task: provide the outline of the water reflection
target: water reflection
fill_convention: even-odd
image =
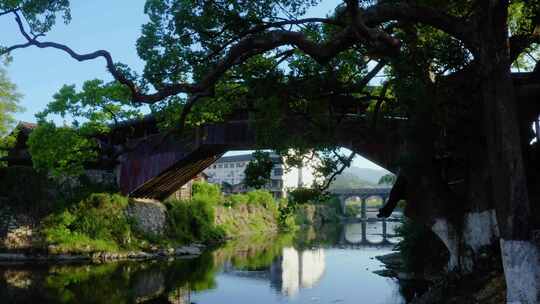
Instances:
[[[301,288],[312,288],[320,281],[324,274],[325,270],[325,250],[320,248],[319,249],[299,251],[291,247],[283,248],[283,253],[281,257],[270,266],[270,276],[271,286],[284,295],[291,297],[298,293]]]
[[[309,302],[326,303],[355,303],[360,299],[368,300],[372,303],[405,303],[396,281],[374,275],[372,271],[380,268],[380,264],[371,257],[389,252],[392,247],[343,247],[343,238],[352,243],[363,235],[373,242],[380,241],[381,229],[368,223],[356,223],[343,226],[327,226],[320,229],[306,229],[295,235],[283,235],[272,238],[263,237],[236,241],[193,260],[182,259],[147,262],[132,262],[96,265],[50,265],[32,266],[20,265],[0,266],[0,299],[9,303],[305,303]]]
[[[344,245],[350,244],[351,245],[376,246],[384,246],[397,244],[400,241],[396,234],[396,229],[399,225],[399,222],[391,221],[374,220],[372,221],[365,221],[354,223],[350,223],[344,226],[340,243]]]

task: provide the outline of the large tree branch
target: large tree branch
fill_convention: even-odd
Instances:
[[[149,94],[144,92],[115,65],[110,53],[104,50],[100,50],[85,54],[80,54],[65,45],[53,42],[42,42],[38,40],[38,36],[28,34],[18,13],[13,12],[22,35],[26,38],[27,42],[7,49],[10,50],[32,46],[43,48],[53,48],[63,51],[76,60],[85,61],[100,58],[105,59],[108,70],[116,80],[130,89],[133,101],[139,103],[155,103],[181,93],[192,95],[186,104],[181,119],[182,123],[194,104],[203,96],[211,96],[215,85],[228,70],[254,56],[287,45],[295,47],[320,63],[327,62],[341,52],[358,43],[362,43],[377,47],[381,47],[379,51],[395,50],[399,48],[399,41],[381,30],[369,27],[393,20],[414,20],[427,23],[448,31],[457,36],[464,36],[465,31],[456,18],[431,9],[401,3],[399,4],[380,4],[366,10],[353,10],[354,21],[352,25],[346,26],[329,40],[320,43],[311,40],[301,32],[282,30],[265,31],[265,26],[252,28],[247,36],[235,43],[215,66],[211,67],[204,77],[195,83],[179,83],[165,84],[154,93]],[[331,22],[326,19],[313,18],[294,21],[284,21],[283,24],[290,24],[306,22]],[[357,1],[349,1],[349,6],[353,5],[357,7]]]
[[[475,45],[474,33],[474,29],[468,21],[448,14],[433,8],[403,2],[395,3],[382,2],[382,3],[372,6],[362,11],[361,18],[367,26],[376,26],[383,23],[394,21],[420,23],[434,27],[462,41],[469,47]]]
[[[16,8],[11,9],[4,11],[0,11],[0,17],[8,14],[14,13],[20,10],[20,8],[18,7]]]
[[[328,189],[331,184],[335,179],[338,175],[342,174],[346,168],[350,167],[352,161],[356,155],[356,152],[353,151],[346,159],[334,151],[334,155],[339,159],[342,164],[342,166],[336,171],[328,178],[327,178],[325,182],[319,189],[319,190],[324,191]]]
[[[248,36],[260,33],[268,30],[272,28],[280,28],[286,25],[299,25],[309,23],[320,23],[331,24],[341,26],[346,26],[344,24],[332,19],[324,18],[307,18],[303,19],[291,20],[286,20],[277,22],[273,22],[257,25],[241,33],[237,36],[231,39],[226,42],[220,47],[215,50],[209,55],[205,58],[209,59],[217,55],[223,51],[228,47],[234,43]]]

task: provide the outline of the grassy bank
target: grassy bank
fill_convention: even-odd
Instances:
[[[193,187],[193,197],[189,200],[166,200],[162,206],[165,222],[164,228],[159,235],[145,232],[129,214],[128,210],[133,204],[128,198],[115,193],[113,189],[87,182],[83,178],[75,183],[59,183],[36,173],[32,169],[22,167],[8,168],[0,171],[0,217],[6,216],[4,231],[13,219],[20,224],[19,218],[31,218],[30,225],[31,235],[24,232],[15,236],[17,246],[3,246],[2,251],[34,251],[53,254],[73,253],[80,254],[89,254],[101,252],[154,251],[158,248],[168,248],[193,243],[214,244],[229,239],[249,235],[263,235],[274,234],[280,231],[295,231],[299,224],[310,225],[321,221],[320,214],[328,214],[325,203],[308,190],[295,191],[290,200],[275,200],[270,193],[260,190],[239,194],[224,196],[218,186],[206,183],[195,183]],[[25,189],[28,185],[32,187],[32,192]],[[7,235],[0,235],[1,240],[6,239]],[[19,243],[25,243],[24,247],[17,247]],[[325,215],[321,218],[333,217]]]
[[[144,232],[126,210],[133,204],[126,197],[110,192],[93,193],[88,189],[81,190],[79,195],[66,199],[59,199],[45,210],[39,212],[43,215],[37,219],[31,249],[53,254],[74,253],[90,254],[96,252],[152,251],[158,248],[171,248],[192,243],[216,244],[231,238],[248,235],[276,233],[280,230],[289,230],[293,225],[286,224],[292,222],[284,212],[285,201],[280,202],[273,199],[272,195],[264,191],[256,191],[228,196],[223,196],[218,186],[205,183],[195,183],[191,200],[168,200],[163,203],[165,211],[165,220],[164,231],[158,235]]]

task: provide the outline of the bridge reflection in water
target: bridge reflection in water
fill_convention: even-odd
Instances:
[[[383,248],[390,249],[399,242],[399,238],[396,234],[396,229],[400,224],[398,219],[383,220],[370,218],[372,219],[362,221],[344,224],[339,235],[337,240],[328,248],[322,247],[303,249],[299,249],[294,247],[285,247],[281,249],[281,254],[272,263],[269,268],[259,271],[240,271],[230,268],[224,272],[227,275],[270,282],[270,286],[277,293],[290,298],[295,296],[303,289],[315,288],[324,278],[327,269],[327,251],[338,248],[350,250],[362,250],[362,248]]]
[[[396,233],[396,229],[401,223],[397,220],[392,220],[368,219],[370,220],[365,220],[355,223],[350,223],[344,226],[341,236],[339,244],[345,246],[385,246],[397,244],[400,240]]]

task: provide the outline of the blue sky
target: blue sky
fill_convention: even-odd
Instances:
[[[138,57],[135,48],[136,41],[139,36],[141,27],[148,20],[143,11],[145,0],[94,0],[90,1],[72,0],[72,21],[67,26],[60,22],[43,40],[53,41],[66,44],[79,53],[91,52],[100,49],[107,49],[113,56],[114,60],[128,65],[138,72],[142,71],[144,64]],[[96,78],[108,81],[112,79],[106,70],[104,61],[100,59],[86,62],[78,62],[58,50],[48,49],[27,48],[12,53],[14,60],[7,68],[9,76],[24,96],[21,103],[26,108],[24,112],[16,115],[17,120],[26,121],[35,121],[35,113],[40,112],[51,99],[53,94],[64,84],[75,84],[79,86],[85,81]],[[11,16],[2,16],[0,20],[0,29],[3,29],[0,40],[2,45],[9,45],[23,41]],[[309,16],[324,16],[331,12],[340,1],[334,0],[326,0],[309,12]],[[360,167],[380,168],[374,164],[359,157],[353,164]]]

